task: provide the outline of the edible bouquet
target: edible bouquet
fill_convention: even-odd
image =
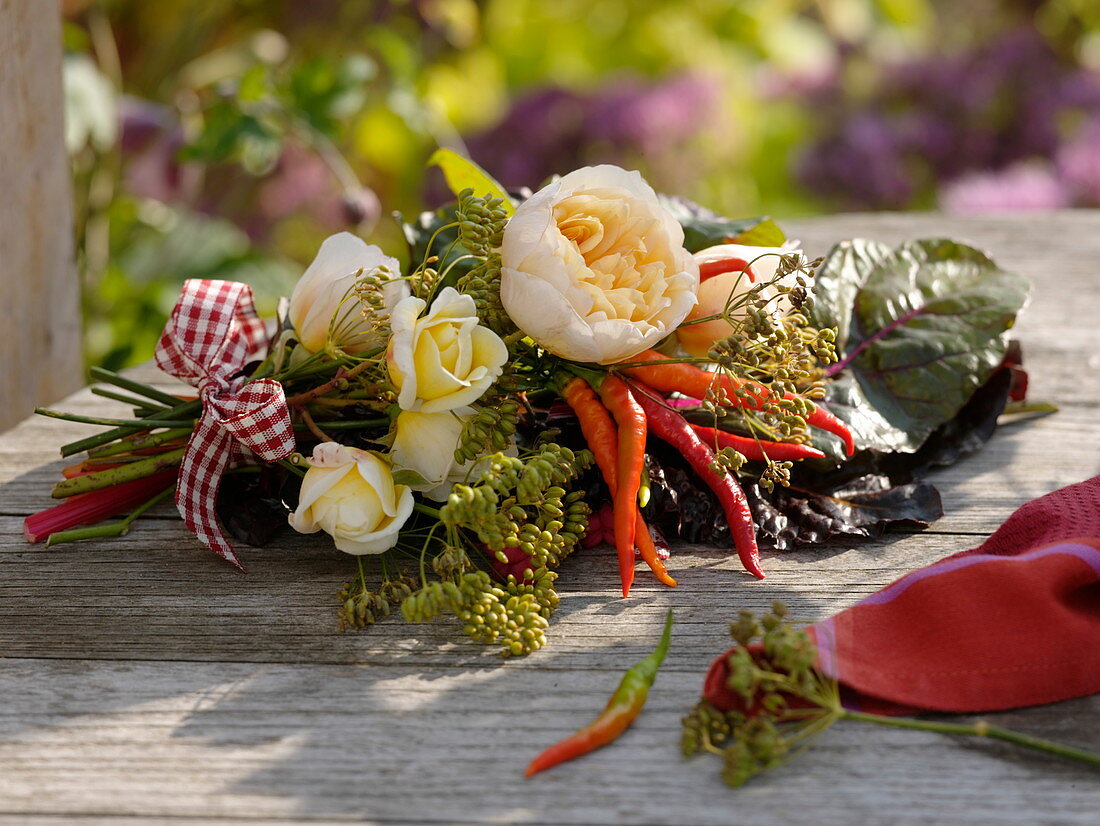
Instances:
[[[346,232],[327,239],[272,323],[258,317],[246,284],[188,280],[156,351],[157,365],[196,390],[181,396],[99,369],[97,393],[133,406],[132,418],[95,419],[50,411],[38,412],[108,428],[62,448],[63,457],[86,452],[52,491],[65,502],[26,519],[26,538],[54,543],[123,534],[141,514],[172,493],[188,528],[215,553],[241,566],[229,538],[261,546],[285,525],[303,534],[324,533],[337,549],[358,558],[338,608],[341,627],[361,627],[398,610],[410,622],[453,614],[469,636],[516,656],[541,648],[558,596],[553,586],[563,560],[581,543],[607,543],[627,598],[639,563],[664,585],[676,585],[666,568],[671,538],[727,545],[754,577],[764,577],[758,546],[780,549],[842,535],[868,536],[893,523],[926,524],[941,515],[939,496],[922,475],[981,445],[1008,404],[1021,402],[1025,376],[1005,337],[1026,297],[1026,284],[969,246],[942,240],[912,242],[897,249],[866,241],[843,241],[823,260],[809,261],[770,219],[732,221],[684,200],[657,195],[639,174],[608,165],[578,169],[531,193],[512,196],[472,163],[444,150],[435,156],[458,200],[406,224],[408,266]]]

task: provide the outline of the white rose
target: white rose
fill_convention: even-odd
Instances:
[[[780,262],[780,256],[799,252],[796,245],[785,245],[781,247],[764,247],[733,244],[721,244],[701,250],[694,256],[703,273],[698,293],[698,303],[684,319],[688,322],[723,312],[728,302],[736,301],[755,285],[770,281],[774,276]],[[696,357],[704,357],[715,342],[729,336],[734,330],[728,320],[720,318],[699,323],[682,326],[677,330],[677,338],[684,351]],[[775,312],[783,313],[790,309],[789,301],[768,287],[760,293],[763,298],[772,300],[770,305]],[[745,314],[746,304],[733,311],[731,317],[735,319]],[[712,267],[720,271],[708,278],[707,270]]]
[[[324,442],[314,448],[309,468],[302,481],[298,509],[288,517],[291,526],[300,533],[313,533],[322,529],[332,537],[337,549],[354,555],[382,553],[397,544],[399,531],[413,511],[413,493],[407,486],[395,485],[389,465],[372,453],[332,442]]]
[[[504,230],[502,248],[501,299],[507,312],[519,328],[548,351],[571,360],[608,364],[623,361],[655,345],[676,328],[695,304],[699,280],[698,265],[684,248],[682,227],[659,203],[654,192],[638,173],[608,165],[578,169],[544,188],[520,205]]]
[[[411,297],[403,299],[392,309],[390,323],[392,332],[386,352],[390,378],[399,393],[398,402],[401,409],[431,413],[447,411],[466,406],[477,400],[500,375],[508,356],[508,349],[500,337],[487,328],[479,325],[474,300],[448,286],[440,292],[424,316],[420,315],[427,305],[422,299]]]
[[[352,292],[358,273],[383,268],[395,276],[383,288],[384,305],[387,312],[411,291],[401,275],[399,262],[356,236],[345,231],[326,238],[313,261],[296,284],[290,298],[289,317],[302,347],[310,352],[321,352],[330,341],[348,353],[359,353],[381,345],[373,333],[370,322],[362,313],[363,306]]]

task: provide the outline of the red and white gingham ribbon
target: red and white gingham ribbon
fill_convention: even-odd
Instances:
[[[236,282],[190,279],[185,284],[156,349],[156,363],[164,371],[198,388],[203,407],[202,417],[189,441],[179,472],[175,500],[184,521],[201,542],[222,557],[245,570],[217,523],[215,504],[220,478],[230,463],[252,453],[269,462],[289,455],[295,446],[291,421],[281,383],[270,378],[252,382],[236,374],[249,362],[262,355],[266,344],[264,325],[255,310],[250,286]]]

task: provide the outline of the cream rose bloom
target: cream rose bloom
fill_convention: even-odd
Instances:
[[[302,347],[310,352],[324,351],[332,331],[332,343],[349,353],[358,353],[382,345],[372,331],[370,323],[361,313],[362,305],[351,293],[359,272],[367,273],[383,267],[395,276],[383,287],[384,309],[389,310],[410,293],[407,283],[400,277],[401,269],[398,260],[384,254],[380,249],[347,232],[342,232],[331,236],[323,242],[315,258],[296,284],[290,298],[289,317]]]
[[[581,168],[548,185],[519,206],[505,228],[502,246],[501,299],[507,312],[519,328],[548,351],[571,360],[608,364],[623,361],[654,345],[675,330],[695,304],[699,280],[698,265],[684,247],[682,226],[658,203],[656,195],[640,174],[609,165]]]
[[[799,253],[796,244],[782,247],[764,247],[733,244],[721,244],[704,249],[694,255],[696,262],[705,269],[706,265],[728,261],[728,271],[701,280],[698,293],[698,302],[684,321],[691,321],[723,312],[728,302],[734,301],[746,293],[755,285],[770,281],[774,276],[779,264],[781,255]],[[729,321],[721,318],[680,327],[677,331],[677,338],[683,350],[690,355],[702,358],[716,341],[727,337],[734,331]],[[789,302],[769,288],[765,288],[760,295],[767,299],[773,299],[771,306],[778,312],[786,312],[790,307]],[[733,312],[734,319],[744,314],[745,306]]]
[[[382,553],[397,544],[399,531],[413,511],[413,493],[407,486],[395,485],[389,465],[373,453],[325,441],[314,448],[309,469],[302,481],[298,509],[288,517],[290,525],[299,533],[312,533],[323,530],[332,537],[337,549],[353,555]]]
[[[500,337],[487,328],[479,325],[473,298],[448,287],[441,290],[424,316],[426,302],[416,297],[405,298],[393,308],[390,319],[391,333],[387,351],[389,375],[398,392],[398,403],[401,409],[426,413],[443,412],[466,406],[477,400],[500,375],[508,357],[508,349]]]

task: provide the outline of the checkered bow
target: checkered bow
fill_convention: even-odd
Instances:
[[[156,363],[164,371],[198,388],[203,407],[203,414],[189,442],[179,472],[175,500],[185,523],[200,541],[224,559],[245,570],[217,523],[215,503],[221,476],[231,464],[252,454],[271,462],[289,455],[295,446],[291,421],[281,384],[273,378],[250,382],[238,374],[247,363],[262,355],[267,341],[263,323],[255,311],[250,286],[238,282],[192,279],[186,282],[156,349]]]

